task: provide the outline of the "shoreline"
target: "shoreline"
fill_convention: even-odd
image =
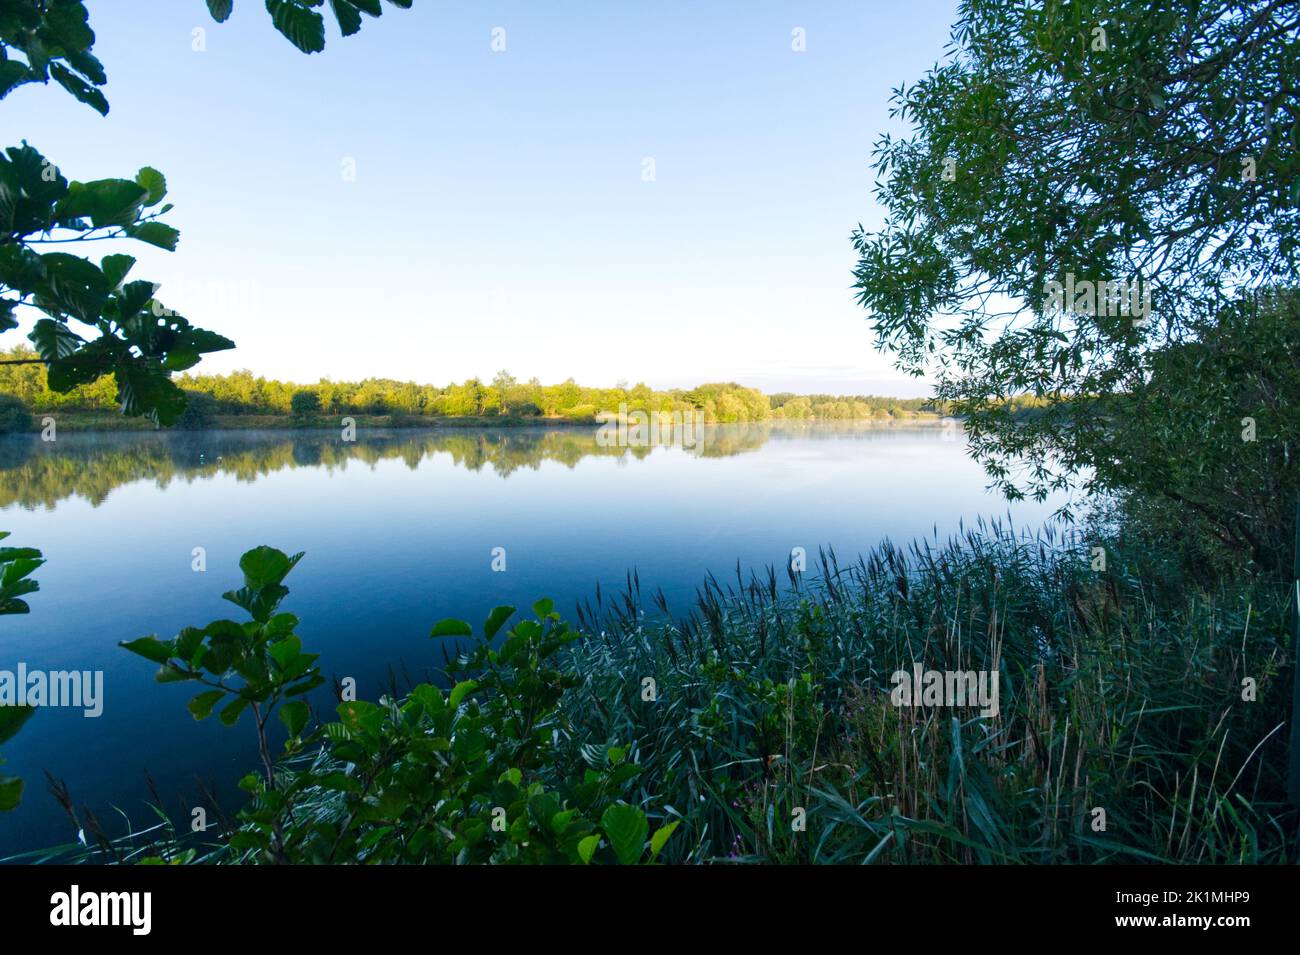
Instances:
[[[181,433],[240,430],[257,431],[315,431],[338,430],[344,417],[351,418],[359,428],[410,429],[507,429],[532,427],[599,428],[603,422],[595,417],[573,418],[558,416],[475,416],[453,417],[443,416],[350,414],[301,416],[287,415],[212,415],[199,427],[158,427],[145,418],[128,418],[115,411],[93,412],[36,411],[32,413],[32,425],[28,428],[7,433],[14,434],[40,434],[46,417],[52,417],[59,432],[152,432]],[[945,418],[936,414],[919,414],[905,417],[846,419],[797,419],[769,418],[755,421],[717,422],[705,426],[734,425],[801,426],[805,425],[910,426],[941,425]]]

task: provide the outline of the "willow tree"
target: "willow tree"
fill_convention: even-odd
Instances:
[[[1131,427],[1132,401],[1174,350],[1207,340],[1226,312],[1236,316],[1262,293],[1296,286],[1300,214],[1300,4],[1278,0],[1046,0],[965,0],[944,62],[894,94],[893,113],[912,126],[905,138],[882,137],[873,156],[884,220],[878,229],[856,231],[857,288],[880,344],[910,373],[933,375],[939,397],[966,418],[973,451],[1008,497],[1044,496],[1057,489],[1133,486],[1133,468],[1112,466],[1144,438]],[[1197,391],[1193,370],[1188,380],[1161,377],[1160,388],[1185,384],[1183,420],[1147,415],[1145,425],[1165,427],[1164,446],[1211,432],[1229,449],[1252,411],[1212,388]],[[1278,460],[1294,460],[1298,425],[1293,410],[1288,421],[1262,414],[1259,439],[1285,443]],[[1295,327],[1294,297],[1272,295],[1268,305]]]

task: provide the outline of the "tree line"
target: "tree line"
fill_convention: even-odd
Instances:
[[[581,386],[571,378],[557,384],[543,384],[536,378],[521,382],[504,370],[487,383],[476,377],[443,386],[382,378],[302,384],[254,375],[250,370],[240,370],[224,375],[182,375],[174,379],[188,399],[187,417],[217,415],[364,414],[442,417],[486,417],[592,419],[601,412],[636,411],[665,414],[702,412],[707,423],[742,423],[781,419],[804,420],[852,420],[908,418],[938,414],[939,406],[925,398],[906,399],[866,395],[797,395],[790,393],[767,394],[735,383],[709,383],[690,389],[654,390],[644,383],[603,388]],[[50,389],[44,364],[24,362],[37,356],[24,345],[0,354],[0,394],[16,398],[32,413],[56,411],[118,411],[118,385],[110,375],[63,393]]]

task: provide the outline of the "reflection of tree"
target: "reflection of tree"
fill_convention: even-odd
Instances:
[[[572,468],[586,456],[642,459],[658,450],[652,447],[601,447],[590,429],[462,429],[438,431],[363,430],[356,442],[343,442],[338,432],[267,432],[237,431],[89,434],[64,434],[51,444],[33,436],[0,437],[0,507],[51,508],[59,501],[76,494],[97,507],[115,487],[148,479],[163,488],[178,480],[188,482],[224,474],[248,483],[285,468],[345,469],[353,460],[371,467],[383,460],[398,459],[414,470],[425,458],[447,453],[456,466],[479,472],[487,468],[504,478],[521,468],[537,469],[547,460]],[[711,457],[731,455],[760,447],[771,431],[759,425],[724,425],[705,428],[697,445],[685,453]]]

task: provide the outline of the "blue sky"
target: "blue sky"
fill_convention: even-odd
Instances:
[[[873,348],[868,322],[852,297],[853,227],[878,222],[869,166],[872,143],[887,129],[890,89],[918,78],[942,56],[956,2],[680,3],[454,3],[418,0],[409,12],[391,8],[345,40],[330,21],[326,51],[305,57],[274,32],[262,2],[238,0],[227,24],[212,24],[201,0],[89,0],[112,111],[105,119],[54,87],[20,88],[1,105],[6,143],[25,137],[73,179],[128,175],[147,163],[166,173],[182,244],[175,254],[132,247],[141,262],[134,275],[162,282],[161,299],[194,322],[233,337],[239,348],[204,360],[200,372],[239,369],[300,381],[381,376],[442,384],[507,368],[518,377],[609,385],[621,379],[662,388],[729,379],[771,390],[921,394],[925,384],[901,376]],[[494,27],[505,28],[505,52],[490,49]],[[806,53],[791,50],[795,28],[806,31]],[[654,160],[654,182],[643,179],[646,158]],[[192,49],[201,26],[207,50]]]

